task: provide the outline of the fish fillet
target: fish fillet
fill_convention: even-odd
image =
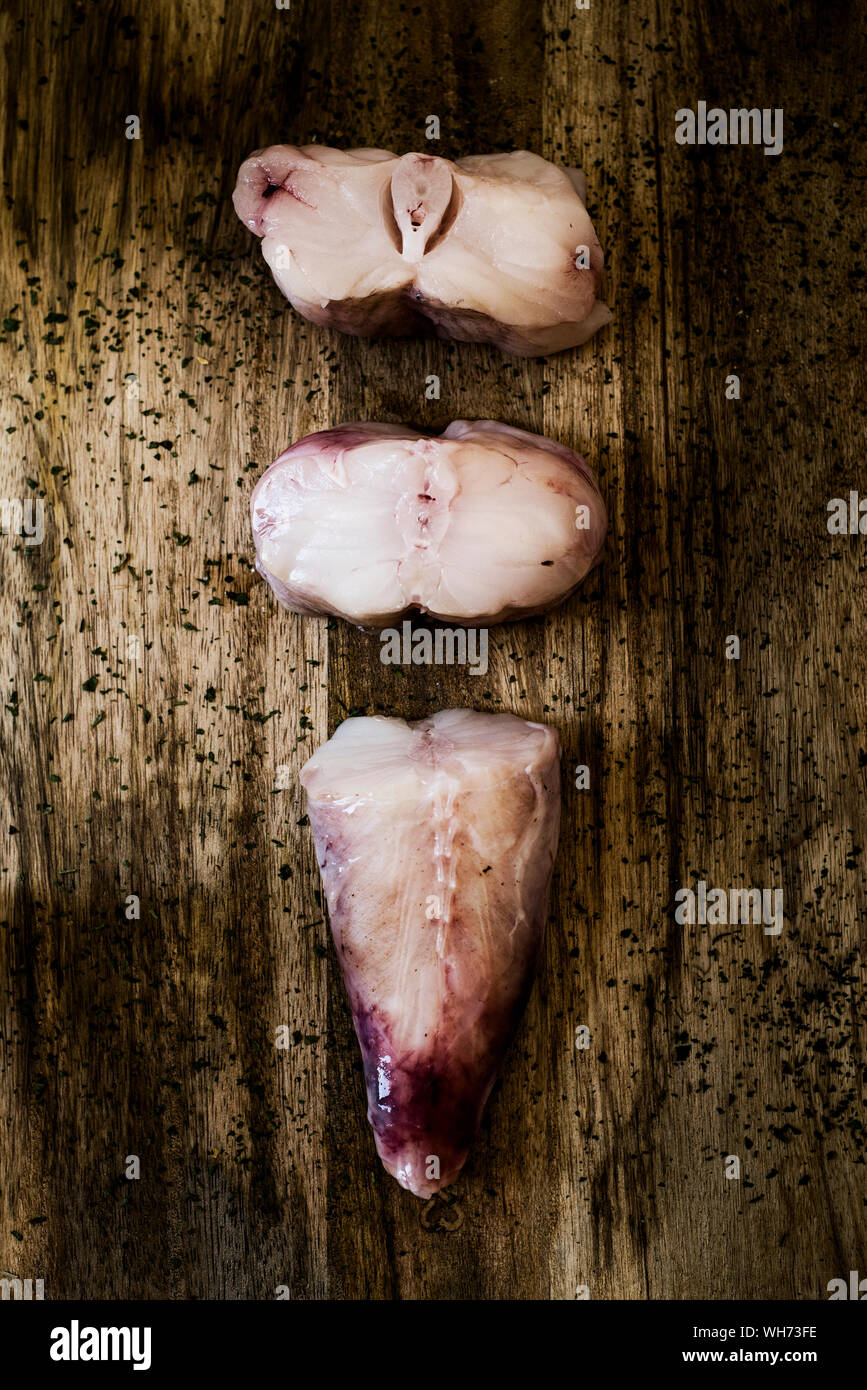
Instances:
[[[278,145],[253,153],[240,168],[233,199],[237,215],[262,241],[262,251],[280,290],[306,319],[353,334],[372,336],[433,332],[441,337],[494,343],[505,351],[522,356],[560,351],[583,343],[612,317],[599,295],[604,256],[584,204],[584,177],[580,170],[563,169],[527,151],[469,157],[454,162],[427,154],[398,155],[381,149],[338,150],[327,147]]]
[[[550,440],[491,421],[456,421],[438,438],[392,424],[347,424],[302,439],[278,458],[257,482],[250,504],[258,567],[282,604],[296,612],[334,614],[364,627],[389,626],[414,608],[440,619],[464,624],[501,622],[544,610],[565,599],[598,560],[606,536],[607,514],[591,469],[576,453]]]
[[[424,1199],[455,1180],[461,1170],[512,1035],[523,1012],[542,945],[560,815],[559,740],[554,729],[509,715],[450,709],[414,724],[386,717],[348,718],[306,764],[301,774],[337,952],[363,1058],[370,1120],[381,1162],[401,1185]]]

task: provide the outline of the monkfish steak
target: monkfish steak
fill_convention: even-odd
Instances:
[[[251,515],[259,570],[283,605],[296,612],[337,615],[363,627],[389,626],[414,608],[441,620],[466,624],[499,622],[546,610],[570,594],[599,558],[607,527],[606,510],[590,467],[571,450],[548,439],[491,421],[456,421],[436,438],[393,424],[347,424],[305,437],[280,456],[260,478],[251,497]]]
[[[543,942],[549,888],[558,837],[560,806],[558,735],[552,728],[507,715],[450,709],[416,723],[385,717],[348,718],[306,764],[301,774],[336,947],[363,1059],[370,1120],[381,1162],[402,1186],[424,1199],[455,1180],[461,1170],[508,1045],[524,1009]]]
[[[328,147],[278,145],[253,153],[240,168],[233,197],[236,214],[262,241],[263,254],[281,291],[304,318],[348,333],[373,336],[434,332],[440,337],[493,343],[515,355],[553,353],[582,343],[611,319],[611,313],[599,297],[604,257],[584,203],[585,181],[581,170],[561,168],[527,151],[470,157],[454,162],[428,154],[397,154],[379,149],[336,150]]]

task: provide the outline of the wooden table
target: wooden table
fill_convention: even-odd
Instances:
[[[865,913],[865,537],[828,533],[827,502],[867,483],[863,447],[864,142],[856,96],[867,75],[864,23],[855,4],[778,6],[495,0],[292,0],[291,7],[170,0],[123,6],[46,0],[2,17],[7,89],[3,246],[3,494],[45,504],[43,544],[2,538],[4,697],[1,780],[8,798],[0,966],[0,1270],[45,1280],[45,1297],[271,1299],[282,1285],[297,1299],[573,1299],[580,1285],[594,1298],[825,1298],[828,1280],[865,1265],[865,988],[859,941]],[[359,1057],[327,928],[297,771],[350,710],[416,717],[458,704],[554,722],[566,744],[564,818],[544,965],[471,1158],[450,1200],[421,1204],[383,1173],[367,1128]],[[491,417],[559,438],[592,461],[611,512],[606,560],[575,598],[550,616],[491,631],[490,673],[381,665],[377,636],[279,611],[251,567],[250,490],[261,470],[295,437],[346,419],[409,421],[434,430],[459,417]],[[307,325],[287,307],[229,201],[238,164],[254,148],[281,141],[430,149],[443,156],[525,147],[585,170],[615,321],[585,349],[525,362],[485,347],[426,341],[363,342]],[[676,144],[675,112],[698,103],[784,108],[785,152]],[[784,889],[785,930],[676,923],[675,892],[697,885]],[[441,119],[441,141],[424,140],[428,115]],[[441,399],[425,399],[428,374],[442,377]],[[576,763],[590,767],[590,789],[574,788]],[[575,1048],[576,1025],[590,1027],[590,1048]]]

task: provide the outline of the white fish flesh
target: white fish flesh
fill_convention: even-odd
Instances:
[[[348,718],[306,764],[301,773],[335,944],[363,1058],[370,1121],[381,1161],[400,1184],[422,1198],[455,1181],[464,1163],[508,1045],[524,1009],[541,950],[560,818],[559,739],[554,729],[509,715],[450,709],[413,724],[387,717]]]
[[[599,559],[607,527],[606,510],[590,467],[574,452],[548,439],[491,421],[456,421],[437,438],[393,424],[348,424],[305,437],[281,455],[260,478],[251,497],[251,516],[259,569],[283,604],[295,612],[337,614],[362,627],[389,626],[414,608],[442,621],[491,624],[545,610],[567,597]]]
[[[563,169],[527,151],[469,157],[454,162],[428,154],[410,153],[400,157],[386,150],[277,145],[256,152],[240,167],[233,199],[237,215],[262,241],[263,254],[281,291],[305,319],[349,333],[372,336],[434,332],[441,337],[493,343],[516,356],[553,353],[582,344],[612,317],[599,295],[604,257],[584,203],[585,183],[581,170]]]

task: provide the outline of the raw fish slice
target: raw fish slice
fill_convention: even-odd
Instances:
[[[381,1161],[399,1183],[422,1198],[453,1182],[464,1163],[488,1097],[525,1004],[542,945],[559,823],[559,739],[553,729],[508,715],[451,709],[414,724],[380,717],[347,719],[307,763],[301,773],[335,943],[363,1057],[370,1119]]]
[[[240,168],[233,200],[240,219],[263,240],[263,253],[281,290],[300,313],[315,322],[365,336],[433,331],[444,337],[490,342],[519,355],[557,351],[583,342],[611,317],[600,296],[603,255],[584,204],[584,177],[580,170],[561,169],[527,151],[467,158],[454,162],[427,154],[397,155],[376,149],[345,151],[312,145],[303,147],[275,146],[255,153]]]
[[[286,452],[261,476],[250,501],[259,572],[268,580],[280,602],[296,612],[336,614],[364,627],[390,626],[415,607],[446,623],[493,623],[544,610],[566,598],[598,560],[606,533],[606,511],[591,470],[578,455],[551,440],[489,421],[455,422],[438,438],[400,427],[350,424],[304,438]]]
[[[477,157],[460,161],[454,178],[461,194],[460,205],[447,237],[426,257],[415,280],[418,288],[428,304],[461,305],[462,310],[491,315],[491,304],[496,304],[496,319],[527,336],[543,352],[553,332],[577,343],[586,340],[597,325],[586,329],[595,308],[604,260],[592,223],[566,172],[528,152],[512,155]],[[585,245],[590,264],[587,270],[576,267],[577,247]],[[544,315],[540,314],[539,282],[545,284]]]
[[[234,196],[236,212],[250,229],[263,238],[263,253],[282,292],[305,317],[321,324],[332,323],[336,305],[367,302],[373,323],[379,315],[416,317],[411,306],[388,302],[391,295],[412,285],[413,268],[400,256],[392,213],[384,217],[391,199],[390,186],[395,159],[385,151],[367,150],[344,152],[313,146],[302,147],[278,146],[256,152],[241,166]]]

